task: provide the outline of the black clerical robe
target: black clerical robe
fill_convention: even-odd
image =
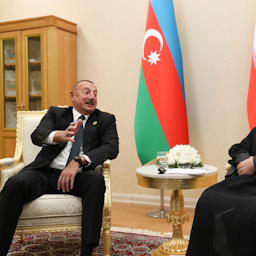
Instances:
[[[256,255],[256,178],[251,176],[246,175],[238,176],[236,172],[236,167],[238,163],[251,156],[256,156],[256,128],[254,128],[245,139],[239,143],[234,145],[230,148],[229,153],[232,158],[229,162],[232,166],[232,172],[221,182],[212,186],[205,190],[199,199],[196,208],[187,255],[188,256],[252,256]]]

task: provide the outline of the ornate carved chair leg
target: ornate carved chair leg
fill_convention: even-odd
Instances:
[[[110,228],[103,228],[103,244],[104,256],[110,256],[110,251],[111,237],[111,233]]]
[[[22,234],[18,235],[17,234],[17,239],[18,243],[22,244],[24,241],[24,235]]]

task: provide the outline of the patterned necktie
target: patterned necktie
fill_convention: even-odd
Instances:
[[[67,166],[72,159],[76,156],[79,155],[80,151],[81,144],[83,139],[83,124],[81,124],[81,125],[75,136],[73,144],[68,158],[66,166]],[[83,120],[86,118],[82,115],[78,118]]]

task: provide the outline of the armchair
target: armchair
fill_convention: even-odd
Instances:
[[[51,232],[72,231],[81,229],[82,205],[81,198],[70,195],[62,195],[46,194],[29,203],[25,204],[16,229],[16,234],[20,236],[21,242],[23,238],[23,234],[43,232]],[[16,146],[14,158],[6,158],[0,159],[0,192],[8,178],[16,174],[26,165],[33,161],[41,148],[33,144],[32,144],[30,136],[31,134],[37,126],[47,110],[41,111],[18,111],[17,116],[17,123]],[[103,208],[102,233],[103,238],[104,256],[110,256],[110,251],[111,233],[110,229],[111,225],[111,195],[110,172],[110,160],[103,162],[103,166],[98,166],[95,170],[102,173],[105,179],[106,187],[104,209]]]

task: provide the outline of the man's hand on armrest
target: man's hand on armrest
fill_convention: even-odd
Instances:
[[[237,166],[237,170],[239,175],[255,175],[255,171],[254,158],[255,157],[251,156],[249,158],[245,160],[240,162]]]

